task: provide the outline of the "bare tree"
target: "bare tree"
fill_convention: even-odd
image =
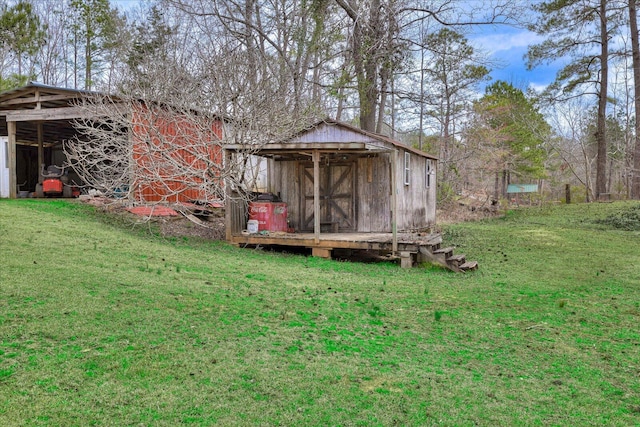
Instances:
[[[593,127],[593,112],[583,98],[575,98],[565,102],[556,104],[551,108],[547,109],[546,114],[557,136],[552,142],[561,162],[558,168],[562,171],[568,171],[573,178],[572,183],[584,186],[586,202],[594,200],[594,174],[597,151],[594,145],[594,139],[590,132]]]
[[[228,184],[236,190],[243,190],[241,163],[223,160],[223,145],[228,141],[224,137],[226,124],[223,118],[209,115],[187,108],[131,98],[92,95],[82,99],[79,104],[86,118],[76,120],[74,125],[79,132],[75,138],[63,145],[69,163],[86,185],[112,198],[128,200],[133,203],[162,203],[193,202],[206,205],[225,198],[225,189]]]
[[[255,164],[252,154],[265,143],[279,140],[298,130],[307,123],[314,110],[305,108],[305,98],[297,95],[292,85],[279,84],[283,79],[279,72],[290,72],[258,55],[248,52],[234,34],[228,33],[215,16],[186,13],[181,9],[171,9],[154,18],[157,32],[148,32],[150,37],[130,59],[130,76],[135,77],[126,81],[117,97],[102,96],[86,98],[82,104],[88,118],[75,123],[81,135],[65,147],[70,162],[88,185],[108,194],[127,198],[134,202],[150,201],[160,203],[193,200],[204,203],[225,198],[226,190],[233,189],[237,197],[245,198],[254,190]],[[244,146],[240,155],[224,160],[222,149],[227,143]]]
[[[68,82],[67,75],[67,70],[68,64],[66,60],[67,47],[66,18],[67,7],[66,2],[61,2],[57,0],[43,0],[34,3],[34,7],[46,29],[46,33],[47,43],[43,44],[36,54],[35,59],[39,67],[39,78],[42,83],[55,86],[66,86]]]

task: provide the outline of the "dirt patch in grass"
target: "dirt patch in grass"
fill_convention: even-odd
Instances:
[[[210,216],[202,219],[202,224],[196,223],[185,217],[154,219],[150,220],[157,224],[163,237],[194,237],[209,240],[224,240],[225,236],[225,222],[223,217]]]
[[[147,229],[152,233],[168,238],[175,237],[193,237],[208,240],[225,240],[225,229],[224,210],[220,208],[213,209],[204,215],[192,215],[182,207],[175,205],[175,211],[183,213],[178,216],[155,216],[147,217],[133,214],[127,211],[129,204],[119,200],[111,200],[98,197],[81,199],[79,201],[95,207],[103,222],[111,223],[118,226],[127,225],[134,227]]]
[[[438,224],[452,224],[471,221],[476,221],[485,219],[498,217],[503,214],[500,210],[489,207],[481,207],[453,204],[438,209],[436,215]]]

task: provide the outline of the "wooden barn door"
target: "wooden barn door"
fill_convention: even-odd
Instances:
[[[354,204],[355,174],[356,165],[354,162],[346,163],[324,164],[320,166],[320,220],[322,231],[342,231],[347,232],[356,230],[356,221]],[[312,164],[302,168],[303,195],[301,211],[301,217],[302,231],[313,231],[314,223],[313,168]]]

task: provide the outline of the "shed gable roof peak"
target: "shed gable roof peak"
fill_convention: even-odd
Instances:
[[[389,148],[393,148],[405,150],[426,158],[437,159],[437,157],[394,140],[386,136],[363,130],[351,124],[327,118],[315,123],[295,134],[285,142],[300,143],[345,143],[360,142],[372,144],[381,144]]]

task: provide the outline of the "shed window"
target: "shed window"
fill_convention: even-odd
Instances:
[[[405,186],[410,184],[410,153],[406,152],[405,151],[404,164],[404,182]]]
[[[431,161],[430,159],[426,159],[425,174],[425,186],[427,189],[430,188],[431,184],[432,169]]]

